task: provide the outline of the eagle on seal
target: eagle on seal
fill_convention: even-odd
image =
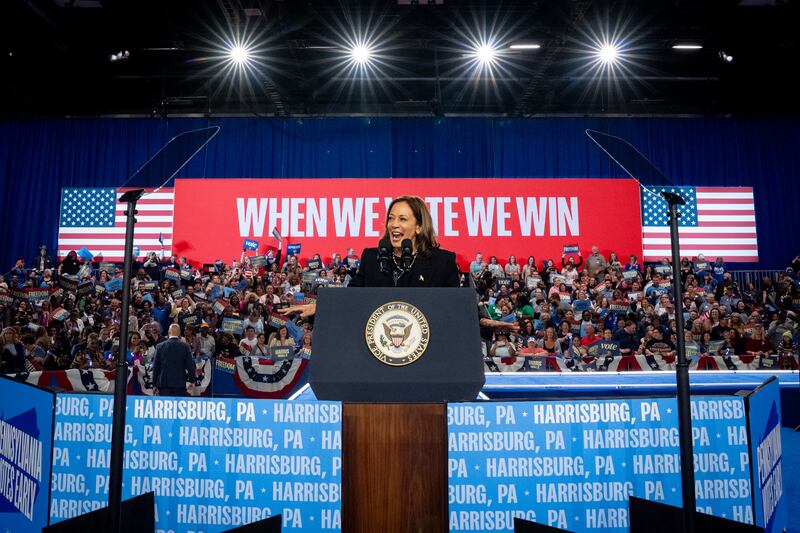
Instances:
[[[403,325],[395,323],[391,324],[383,323],[384,332],[389,339],[391,339],[392,345],[396,348],[402,346],[410,336],[413,325],[413,322],[404,327]]]

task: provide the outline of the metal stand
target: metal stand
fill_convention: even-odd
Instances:
[[[129,309],[130,304],[131,268],[133,260],[133,250],[136,204],[144,193],[144,189],[127,190],[118,201],[127,203],[126,216],[126,227],[122,297],[120,320],[120,349],[116,359],[116,369],[114,393],[114,401],[110,463],[109,495],[108,500],[110,522],[108,531],[116,533],[121,530],[121,511],[123,468],[124,439],[128,369],[126,356],[128,349]]]
[[[662,191],[662,195],[668,204],[670,228],[673,282],[672,282],[677,332],[677,361],[676,376],[679,429],[679,440],[681,464],[681,475],[683,514],[683,532],[688,533],[694,533],[695,529],[694,518],[696,503],[693,462],[693,449],[691,429],[691,409],[690,402],[689,365],[686,356],[684,331],[683,298],[679,266],[680,262],[678,220],[680,215],[677,210],[677,205],[685,205],[685,201],[678,195]]]

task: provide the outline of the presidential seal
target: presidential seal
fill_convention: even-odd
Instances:
[[[379,360],[385,364],[393,366],[402,366],[412,363],[423,355],[428,345],[430,332],[427,319],[419,309],[407,302],[390,302],[381,306],[372,313],[367,322],[365,333],[366,343],[371,353]]]

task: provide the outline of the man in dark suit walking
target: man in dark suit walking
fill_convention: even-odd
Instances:
[[[169,328],[169,339],[157,345],[152,367],[153,384],[157,395],[166,396],[186,396],[186,381],[193,382],[196,375],[196,368],[193,360],[190,346],[180,338],[180,325],[172,324]]]

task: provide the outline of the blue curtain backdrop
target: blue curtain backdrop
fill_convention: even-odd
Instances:
[[[800,250],[797,207],[800,196],[800,119],[574,118],[505,119],[501,118],[356,118],[232,119],[105,119],[0,121],[0,272],[6,271],[17,257],[32,258],[41,243],[55,250],[61,187],[118,186],[176,133],[210,125],[221,125],[220,134],[181,173],[179,177],[235,178],[444,177],[547,177],[625,177],[621,170],[587,138],[583,130],[590,128],[618,135],[632,143],[678,184],[755,187],[760,268],[783,268]],[[211,224],[212,213],[203,218]]]

